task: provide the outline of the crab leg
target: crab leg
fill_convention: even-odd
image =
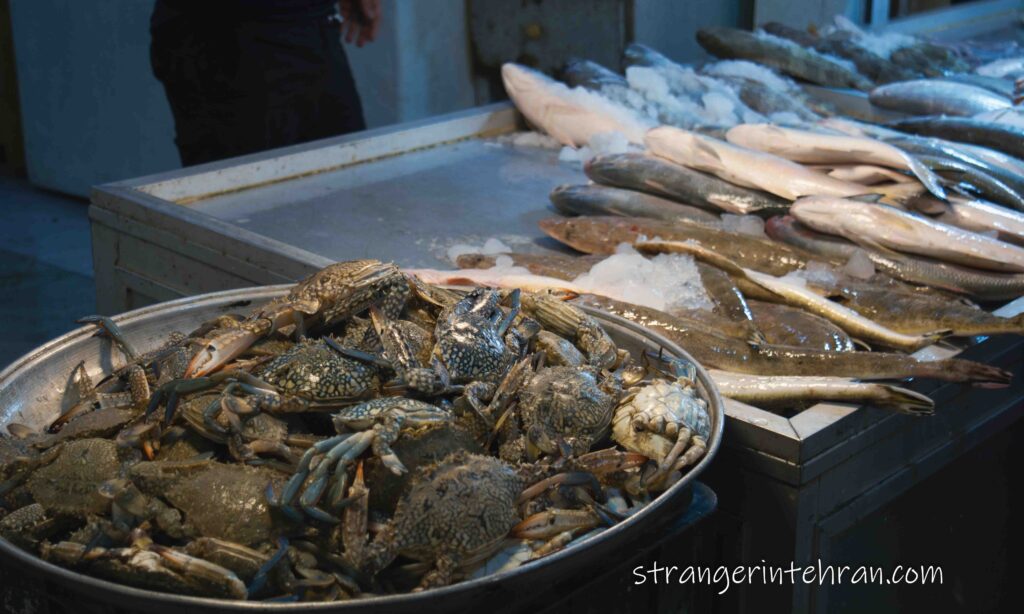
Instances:
[[[557,536],[562,533],[594,528],[602,522],[600,516],[590,509],[582,510],[550,509],[532,515],[517,524],[511,531],[513,537],[524,539],[549,539]]]

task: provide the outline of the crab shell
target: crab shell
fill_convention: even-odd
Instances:
[[[661,418],[666,424],[672,423],[689,428],[694,435],[707,439],[710,435],[710,417],[693,387],[662,380],[656,380],[642,388],[631,398],[617,408],[612,421],[612,438],[626,449],[642,454],[659,462],[665,459],[676,442],[676,438],[648,430],[636,430],[633,426],[634,418],[639,417],[646,423],[651,418]]]

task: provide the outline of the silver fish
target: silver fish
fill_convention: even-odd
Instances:
[[[766,192],[741,187],[719,178],[654,156],[627,153],[598,156],[585,163],[584,170],[588,177],[597,183],[646,192],[684,203],[703,207],[715,211],[723,211],[736,214],[763,214],[780,213],[788,210],[789,202]]]
[[[876,88],[870,92],[869,99],[871,103],[881,107],[914,115],[935,115],[970,116],[985,112],[1010,108],[1013,104],[1006,98],[979,87],[965,84],[939,80],[921,79],[887,84]]]
[[[900,387],[882,383],[859,382],[851,378],[823,376],[768,376],[737,373],[712,369],[709,373],[723,396],[760,407],[778,407],[791,408],[796,405],[826,401],[852,403],[869,403],[875,407],[891,409],[902,413],[919,416],[934,414],[934,403],[928,396]]]
[[[553,189],[549,196],[552,203],[559,212],[566,215],[614,215],[649,218],[670,221],[689,219],[714,224],[720,223],[718,216],[705,210],[641,192],[594,184],[587,185],[562,185]]]
[[[941,199],[947,198],[937,175],[912,156],[894,146],[872,138],[830,134],[764,124],[741,124],[729,130],[726,137],[729,142],[740,146],[773,154],[798,162],[813,163],[870,163],[911,171],[932,194]]]
[[[838,198],[817,196],[803,198],[794,203],[790,210],[795,218],[815,230],[844,237],[861,244],[876,244],[899,251],[933,257],[941,260],[989,270],[1009,272],[1024,272],[1024,248],[884,205],[861,202]]]
[[[996,122],[963,117],[928,116],[904,119],[892,122],[888,125],[898,130],[915,134],[942,138],[988,148],[1019,158],[1024,158],[1024,132],[1019,128]]]

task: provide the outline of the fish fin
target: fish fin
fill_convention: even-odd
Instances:
[[[934,414],[934,401],[925,395],[902,387],[888,384],[876,384],[885,390],[888,397],[885,401],[885,406],[904,414],[916,416],[929,416]]]
[[[940,177],[933,171],[917,159],[909,154],[904,154],[909,165],[911,171],[931,194],[940,200],[944,201],[948,198],[946,193],[942,186]]]
[[[857,346],[862,348],[866,351],[873,351],[873,347],[866,342],[860,339],[856,338],[851,338],[852,343]]]
[[[751,348],[756,349],[769,344],[768,340],[762,332],[755,328],[752,332],[751,330],[746,342]]]
[[[720,167],[724,167],[724,163],[716,149],[699,138],[694,138],[695,149],[706,156],[710,156],[713,160],[717,162]]]
[[[934,344],[948,337],[954,333],[954,329],[942,329],[940,330],[933,331],[920,335],[928,342],[922,347]]]

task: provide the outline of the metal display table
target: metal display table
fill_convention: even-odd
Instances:
[[[577,166],[557,162],[557,151],[500,146],[487,138],[523,128],[510,105],[497,104],[427,121],[366,132],[95,188],[90,209],[99,312],[115,313],[160,300],[221,289],[296,280],[335,260],[364,257],[391,259],[404,266],[449,266],[442,254],[450,243],[478,243],[495,235],[519,251],[562,250],[537,230],[536,221],[551,214],[546,195],[556,184],[586,180]],[[904,493],[1022,415],[1024,342],[1016,336],[975,342],[961,356],[1018,371],[1014,385],[996,390],[918,381],[910,386],[934,397],[938,410],[933,418],[917,419],[850,405],[818,404],[789,418],[738,403],[728,403],[724,443],[707,479],[720,498],[718,549],[707,556],[709,565],[721,557],[745,563],[827,560],[844,556],[842,541],[870,513],[893,503]],[[751,586],[733,590],[738,609],[780,611],[827,611],[831,587],[798,585],[777,591],[765,602]],[[1007,309],[1021,312],[1024,301],[1018,301]],[[949,356],[957,350],[925,348]]]

